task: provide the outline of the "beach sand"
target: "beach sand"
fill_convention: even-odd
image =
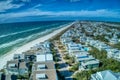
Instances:
[[[0,69],[4,69],[2,68],[6,65],[7,61],[11,60],[12,58],[13,60],[13,55],[19,53],[20,55],[23,51],[24,52],[28,50],[36,44],[40,44],[38,43],[43,42],[51,38],[59,33],[64,30],[71,26],[71,25],[75,23],[71,23],[71,24],[66,26],[54,31],[53,32],[49,34],[39,38],[24,45],[18,48],[11,51],[0,57]]]

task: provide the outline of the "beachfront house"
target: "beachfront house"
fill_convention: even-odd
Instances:
[[[20,62],[19,65],[19,75],[28,75],[28,68],[26,62]]]
[[[32,73],[30,79],[35,80],[59,80],[57,78],[57,74],[55,68],[54,62],[52,56],[51,55],[53,54],[39,54],[41,55],[37,55],[37,58],[36,63],[35,61],[32,67]]]
[[[57,76],[56,71],[55,69],[49,69],[47,70],[43,70],[39,71],[41,70],[37,71],[34,71],[32,77],[31,75],[31,80],[58,80]]]
[[[30,79],[31,80],[59,80],[57,78],[57,74],[55,68],[54,61],[53,60],[53,56],[50,51],[48,43],[44,43],[46,44],[43,43],[43,44],[44,46],[40,49],[42,50],[37,51],[35,55],[36,57],[36,59],[32,67],[32,73]]]
[[[15,60],[24,61],[25,57],[25,55],[23,54],[14,54],[13,60],[14,59]]]
[[[48,41],[45,41],[43,45],[44,47],[49,48],[50,48],[50,44],[52,44]]]
[[[54,61],[47,61],[43,62],[36,62],[33,64],[32,71],[47,70],[50,69],[55,69]]]
[[[43,47],[42,49],[35,52],[37,54],[42,54],[46,53],[51,54],[51,50],[48,48]]]
[[[19,70],[18,72],[19,67],[19,63],[18,60],[10,60],[12,61],[7,61],[7,66],[6,66],[8,73],[14,74],[18,74]]]
[[[89,80],[120,80],[120,71],[119,73],[115,73],[110,70],[106,70],[104,71],[98,72],[94,74],[91,75],[91,79]]]
[[[40,44],[37,44],[32,47],[31,46],[31,50],[36,51],[41,50],[43,47],[42,43],[38,43]]]
[[[36,54],[36,62],[42,62],[49,61],[53,61],[53,55],[51,54]]]
[[[28,69],[26,63],[27,62],[21,62],[17,60],[12,60],[7,62],[7,66],[6,69],[7,67],[7,72],[11,74],[15,74],[18,75],[16,74],[23,75],[24,75],[28,73]]]
[[[32,62],[30,61],[34,62],[36,58],[35,53],[34,51],[26,51],[28,52],[23,52],[23,53],[25,56],[25,62]]]
[[[42,42],[33,46],[32,48],[31,46],[31,50],[35,52],[43,49],[44,48],[50,48],[50,44],[52,44],[48,41],[44,41],[46,42]]]

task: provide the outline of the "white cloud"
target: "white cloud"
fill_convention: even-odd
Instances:
[[[42,4],[38,4],[38,5],[32,7],[32,9],[38,8],[42,6]]]
[[[24,5],[25,4],[13,4],[12,1],[14,0],[8,0],[6,1],[1,1],[0,4],[0,12],[4,12],[9,9],[13,9],[18,8]]]
[[[61,17],[70,17],[68,16],[73,17],[97,17],[112,18],[120,18],[119,13],[120,15],[120,12],[115,11],[111,11],[104,9],[91,11],[87,10],[75,11],[63,11],[57,12],[47,11],[43,11],[36,9],[32,10],[28,9],[30,10],[26,10],[25,12],[12,13],[2,14],[0,16],[0,20],[4,20],[3,21],[10,19],[18,18],[32,16],[46,16],[50,17],[48,16]]]

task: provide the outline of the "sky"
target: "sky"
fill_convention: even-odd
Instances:
[[[41,21],[58,20],[86,20],[109,21],[115,21],[120,22],[120,0],[0,0],[0,23],[14,22],[18,22],[35,21]]]

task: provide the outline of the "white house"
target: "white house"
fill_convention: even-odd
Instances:
[[[106,70],[104,71],[98,72],[94,74],[91,75],[91,79],[89,80],[120,80],[120,71],[119,73],[115,73],[110,70]]]

